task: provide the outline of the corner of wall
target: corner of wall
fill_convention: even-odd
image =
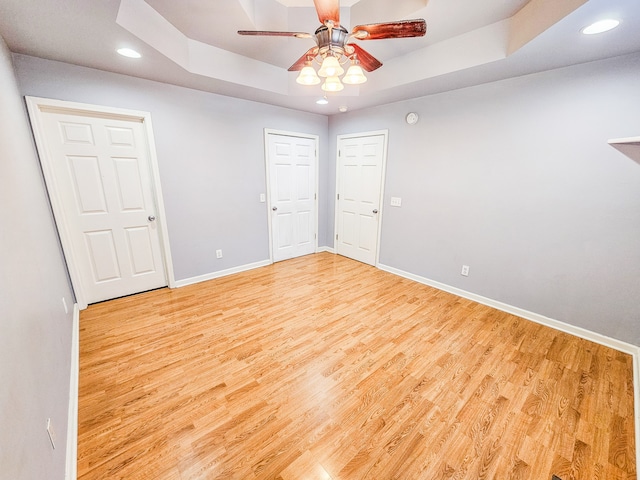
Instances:
[[[72,332],[71,359],[69,397],[68,418],[66,457],[65,480],[77,480],[77,459],[78,425],[78,396],[79,374],[79,323],[80,309],[78,303],[74,304]]]

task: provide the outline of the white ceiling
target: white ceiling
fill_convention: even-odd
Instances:
[[[384,63],[383,67],[368,74],[369,81],[361,87],[349,86],[340,94],[329,96],[330,105],[318,106],[314,101],[323,95],[319,86],[303,87],[295,83],[296,74],[286,71],[313,44],[313,40],[281,37],[240,37],[235,31],[242,29],[301,31],[313,33],[319,24],[312,0],[36,0],[0,0],[0,32],[13,52],[36,56],[316,113],[335,114],[343,104],[351,110],[594,60],[640,51],[640,0],[364,0],[342,0],[341,23],[349,29],[358,24],[421,18],[427,20],[427,35],[421,38],[362,41],[359,45]],[[611,32],[589,37],[579,34],[582,27],[606,16],[622,20],[621,26]],[[116,55],[115,49],[122,46],[132,47],[144,55],[138,61]]]

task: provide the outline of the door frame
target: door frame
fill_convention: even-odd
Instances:
[[[161,187],[154,136],[151,121],[151,114],[147,112],[58,100],[27,96],[25,98],[34,137],[56,225],[69,275],[79,309],[85,309],[88,305],[78,265],[78,255],[74,249],[68,224],[67,213],[64,209],[60,192],[55,180],[53,165],[53,158],[46,142],[44,115],[48,113],[76,114],[101,118],[138,122],[142,123],[146,138],[148,158],[151,175],[151,185],[153,198],[155,203],[163,267],[170,288],[175,288],[175,282],[164,204]]]
[[[269,135],[277,135],[309,139],[314,141],[315,145],[315,181],[314,185],[315,191],[314,211],[315,217],[315,224],[314,253],[318,252],[318,240],[319,214],[318,210],[319,198],[319,136],[317,135],[279,130],[276,129],[264,128],[264,137],[266,196],[266,201],[268,225],[269,251],[269,260],[272,265],[274,263],[273,246],[273,229],[271,212],[271,195],[270,186],[271,182],[270,173],[269,142]]]
[[[337,255],[337,250],[336,235],[338,235],[339,216],[338,205],[338,195],[340,191],[340,144],[342,140],[353,138],[377,136],[383,135],[383,152],[381,178],[379,204],[378,223],[377,227],[376,240],[375,266],[377,267],[379,263],[379,259],[383,216],[385,211],[384,204],[384,193],[386,181],[386,168],[388,153],[389,129],[380,130],[337,135],[336,139],[336,187],[334,199],[335,203],[334,210],[334,251]]]

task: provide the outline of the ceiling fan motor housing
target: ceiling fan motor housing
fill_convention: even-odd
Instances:
[[[315,32],[316,41],[319,48],[319,54],[324,57],[329,51],[333,52],[335,56],[339,57],[344,54],[344,47],[349,35],[348,31],[344,27],[340,26],[332,28],[328,28],[326,25],[322,25]]]

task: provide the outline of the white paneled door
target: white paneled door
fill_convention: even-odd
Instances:
[[[316,175],[317,161],[317,138],[266,132],[267,163],[269,182],[269,208],[271,231],[272,260],[275,262],[316,252],[317,239]]]
[[[380,220],[381,214],[384,158],[385,160],[386,133],[364,134],[360,136],[338,136],[337,204],[336,213],[336,253],[372,265],[376,264]]]
[[[147,139],[142,120],[116,118],[55,109],[40,109],[40,136],[44,144],[39,146],[49,174],[48,189],[52,189],[62,211],[55,216],[69,243],[67,255],[71,254],[74,267],[78,274],[85,303],[93,303],[167,285],[167,281],[158,225]]]

